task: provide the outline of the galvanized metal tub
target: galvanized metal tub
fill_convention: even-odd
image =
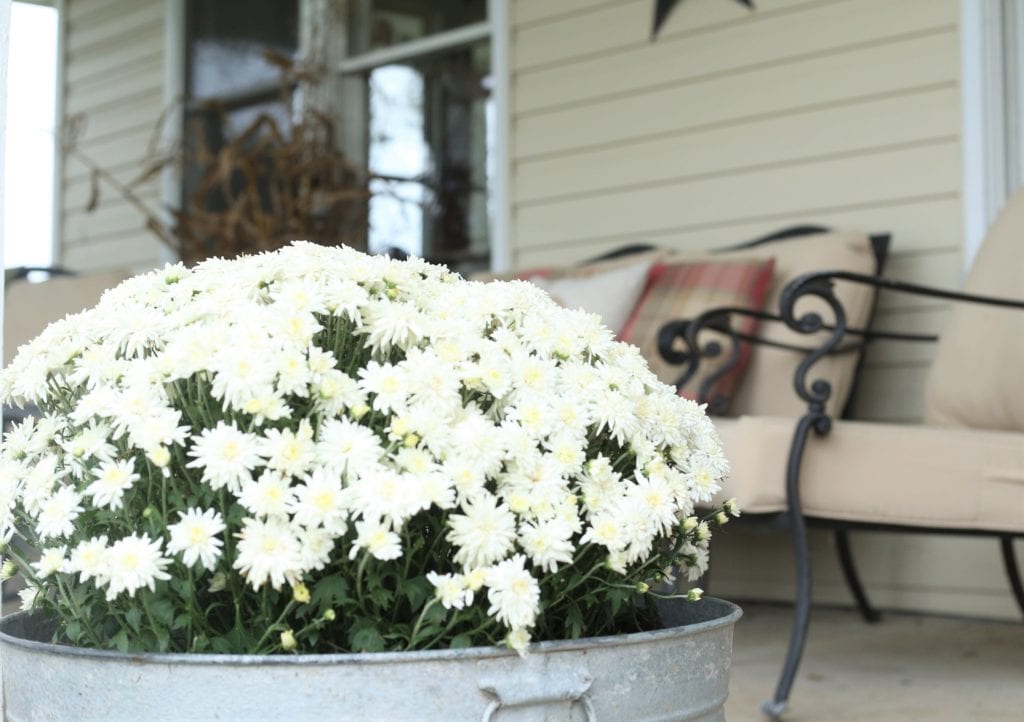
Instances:
[[[741,615],[738,606],[708,597],[700,602],[666,605],[661,616],[672,628],[636,634],[534,644],[524,659],[506,650],[491,648],[395,653],[271,656],[189,654],[126,654],[49,644],[53,628],[36,616],[17,614],[0,620],[0,667],[3,682],[5,719],[20,722],[35,720],[330,720],[389,721],[424,720],[502,722],[544,720],[602,722],[687,720],[701,722],[724,720],[734,625]]]

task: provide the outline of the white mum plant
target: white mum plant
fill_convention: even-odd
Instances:
[[[643,629],[656,625],[651,587],[677,568],[694,580],[706,569],[709,524],[723,524],[733,505],[698,519],[693,507],[710,501],[727,469],[715,430],[701,408],[658,382],[634,348],[616,341],[595,315],[561,308],[527,282],[476,284],[419,260],[398,262],[345,249],[297,243],[276,253],[203,263],[191,270],[178,265],[132,279],[107,292],[97,307],[55,323],[21,350],[0,381],[6,401],[36,404],[43,414],[12,429],[0,454],[0,519],[9,575],[18,567],[26,579],[25,605],[57,617],[59,642],[123,650],[255,653],[426,649],[502,643],[523,651],[530,640],[572,638]]]

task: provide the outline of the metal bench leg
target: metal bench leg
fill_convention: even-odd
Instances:
[[[1006,572],[1010,585],[1012,591],[1019,608],[1024,614],[1024,585],[1022,582],[1017,561],[1014,545],[1013,546],[1014,537],[1009,535],[1002,535],[1000,539],[1003,559]]]
[[[881,620],[881,615],[871,604],[867,597],[859,577],[854,561],[847,531],[838,529],[835,533],[836,547],[845,581],[855,601],[858,610],[864,620],[869,623],[875,623]]]
[[[804,650],[809,623],[811,599],[811,563],[806,524],[802,512],[799,494],[799,468],[807,438],[812,428],[819,424],[819,417],[809,413],[800,420],[793,441],[787,468],[787,484],[788,514],[794,549],[794,558],[796,569],[796,594],[793,623],[787,654],[774,696],[762,704],[762,711],[773,720],[778,720],[785,710]]]

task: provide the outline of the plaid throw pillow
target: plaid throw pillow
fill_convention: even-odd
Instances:
[[[687,263],[659,263],[651,267],[645,289],[620,335],[621,340],[636,344],[654,372],[664,383],[675,385],[682,371],[680,367],[668,364],[658,353],[657,338],[659,330],[670,321],[695,318],[706,310],[722,307],[740,307],[761,311],[771,284],[774,265],[773,259],[725,262],[707,261]],[[719,414],[724,411],[743,374],[751,353],[751,344],[741,343],[739,361],[733,369],[714,383],[705,400],[713,403],[714,410]],[[680,395],[697,400],[698,391],[704,380],[719,367],[717,363],[704,361],[698,373],[680,391]],[[757,318],[736,318],[733,326],[747,335],[757,331]],[[729,346],[723,343],[723,353],[729,353]]]

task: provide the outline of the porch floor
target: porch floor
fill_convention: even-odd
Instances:
[[[853,610],[815,607],[812,612],[810,631],[804,657],[784,720],[788,722],[903,722],[907,721],[952,722],[1008,722],[1024,719],[1024,624],[981,621],[892,613],[887,613],[879,624],[865,624]],[[740,602],[745,614],[736,627],[730,696],[725,707],[729,722],[765,722],[759,704],[773,692],[788,641],[791,607]]]

